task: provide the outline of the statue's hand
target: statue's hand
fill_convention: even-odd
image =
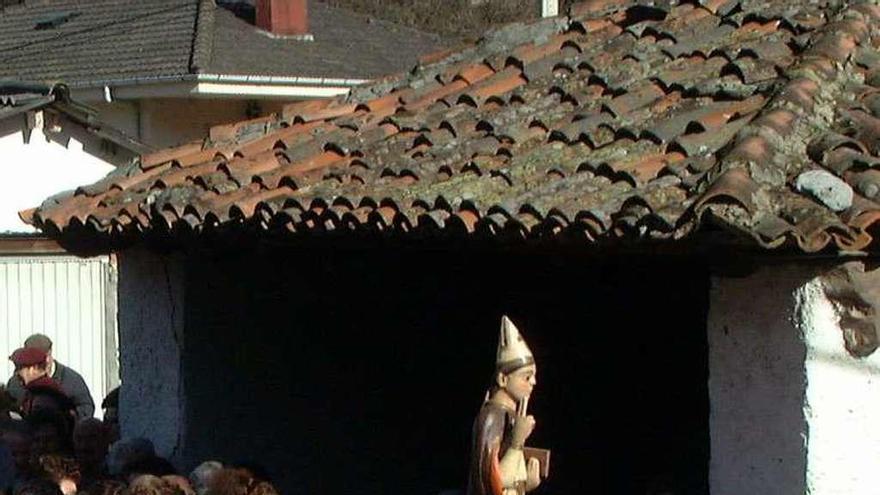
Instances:
[[[539,486],[541,482],[540,473],[540,461],[536,458],[529,458],[527,465],[527,470],[526,491],[530,491],[533,490]]]
[[[530,436],[535,426],[535,418],[531,415],[526,416],[517,416],[514,422],[511,443],[514,448],[521,448],[525,445],[525,440]]]

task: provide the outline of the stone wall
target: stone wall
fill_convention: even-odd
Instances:
[[[119,256],[118,316],[119,320],[121,376],[120,417],[123,438],[146,437],[153,442],[158,453],[173,460],[178,460],[183,444],[184,399],[181,366],[184,320],[184,273],[180,257],[159,255],[141,248],[123,251]]]

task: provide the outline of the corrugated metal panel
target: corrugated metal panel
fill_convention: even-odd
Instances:
[[[0,349],[4,353],[4,380],[11,376],[14,367],[6,358],[15,348],[20,347],[27,336],[35,332],[46,333],[53,341],[53,354],[58,361],[75,369],[82,374],[89,387],[97,407],[107,391],[119,382],[107,370],[116,370],[115,364],[107,361],[116,359],[115,349],[107,345],[115,341],[115,315],[107,315],[115,309],[115,304],[108,304],[107,295],[116,293],[108,288],[116,280],[112,275],[113,268],[108,257],[100,257],[85,259],[65,256],[29,257],[0,257]]]

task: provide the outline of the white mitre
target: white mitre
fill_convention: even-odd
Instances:
[[[496,370],[504,373],[508,373],[527,365],[534,364],[534,356],[522,337],[518,329],[506,315],[502,317],[499,341],[496,358]]]

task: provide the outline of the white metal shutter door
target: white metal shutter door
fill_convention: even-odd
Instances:
[[[85,259],[68,256],[0,256],[0,351],[4,352],[4,382],[13,373],[13,367],[6,357],[15,349],[21,346],[27,336],[37,332],[47,334],[53,341],[53,354],[58,361],[75,369],[84,377],[96,404],[96,414],[100,416],[100,403],[106,392],[117,383],[107,370],[116,370],[116,366],[109,364],[109,360],[116,360],[115,346],[108,349],[108,332],[112,333],[110,342],[115,342],[115,315],[108,314],[115,309],[114,301],[108,301],[108,294],[115,294],[115,290],[108,291],[108,284],[115,283],[108,256]]]

